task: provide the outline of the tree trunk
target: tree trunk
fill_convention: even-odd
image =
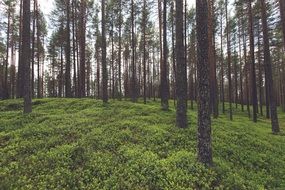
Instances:
[[[132,98],[132,102],[137,102],[137,89],[136,82],[136,72],[135,55],[135,36],[134,27],[135,21],[134,14],[134,0],[131,0],[131,31],[132,35],[131,35],[132,40],[131,44],[132,48],[132,61],[131,65],[132,71],[131,90]]]
[[[34,84],[35,78],[34,80],[35,70],[34,68],[35,64],[35,38],[36,22],[36,5],[35,0],[33,0],[33,13],[32,20],[33,18],[32,26],[33,30],[32,28],[32,46],[31,65],[32,69],[31,78],[32,76],[31,81],[31,88],[32,98],[34,98],[35,97],[34,92]]]
[[[198,160],[202,163],[206,165],[212,165],[212,157],[211,136],[211,128],[210,105],[210,86],[209,75],[210,75],[208,57],[209,54],[208,49],[209,51],[208,24],[208,13],[207,0],[196,0],[196,10],[197,32],[197,40],[198,62],[197,66],[198,76],[198,93],[199,91],[198,98]]]
[[[81,98],[86,96],[85,89],[85,78],[86,80],[85,71],[86,73],[85,68],[85,53],[86,45],[85,43],[86,39],[85,35],[86,19],[86,2],[85,0],[81,0],[80,9],[80,18],[79,27],[80,35],[79,39],[80,53],[80,65],[79,90],[79,97]]]
[[[169,90],[167,72],[168,51],[167,42],[167,1],[165,0],[163,2],[163,59],[161,69],[161,104],[162,110],[168,110],[169,106],[168,100],[169,94],[168,96]]]
[[[7,32],[7,39],[6,52],[6,56],[4,72],[4,99],[8,99],[9,97],[8,80],[8,72],[9,58],[10,42],[10,36],[11,14],[10,6],[8,7],[9,11],[8,9],[8,15]]]
[[[254,49],[254,38],[253,19],[252,10],[251,1],[252,0],[248,1],[248,12],[249,26],[250,44],[250,52],[251,70],[251,78],[252,96],[253,114],[253,121],[256,122],[257,122],[257,111],[258,107],[257,98],[256,78],[255,64]]]
[[[266,5],[265,0],[261,0],[262,20],[263,31],[264,49],[264,57],[265,71],[265,75],[267,75],[269,92],[270,106],[271,120],[272,128],[272,132],[275,134],[280,132],[279,124],[278,120],[276,102],[275,97],[274,84],[272,74],[272,70],[270,53],[269,42],[268,31],[268,27],[266,11]]]
[[[227,27],[226,25],[227,32],[226,30],[227,40],[227,51],[228,59],[227,57],[228,67],[228,78],[229,88],[228,93],[229,101],[229,108],[230,120],[233,120],[232,111],[232,86],[231,69],[231,49],[230,32],[230,26],[228,16],[228,0],[226,0],[226,19]]]
[[[24,71],[23,80],[24,78],[24,113],[31,113],[32,111],[32,101],[31,97],[30,78],[30,60],[31,56],[30,43],[30,0],[23,0],[23,22],[22,51],[22,63]]]
[[[70,0],[67,0],[66,5],[67,16],[66,31],[66,59],[65,82],[65,95],[67,98],[71,98],[72,97],[71,88],[71,73],[70,75],[71,69],[71,53],[70,36]]]
[[[122,85],[121,68],[121,60],[122,44],[122,18],[123,20],[122,15],[122,2],[123,1],[119,0],[119,45],[118,60],[119,74],[118,72],[119,78],[119,100],[123,99],[122,98]]]
[[[103,102],[106,103],[108,102],[108,77],[107,70],[106,53],[106,31],[105,24],[106,26],[105,15],[105,0],[102,0],[102,45],[102,77],[102,84],[103,90],[102,88],[103,96]]]
[[[187,126],[187,81],[184,79],[188,76],[186,76],[186,69],[185,57],[184,53],[185,53],[183,37],[183,1],[181,0],[176,0],[176,53],[177,67],[176,86],[177,100],[176,121],[176,125],[180,128],[186,128]]]

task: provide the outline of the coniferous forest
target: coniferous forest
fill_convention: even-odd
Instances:
[[[51,0],[0,0],[0,189],[123,189],[173,189],[177,190],[188,189],[285,189],[285,16],[285,0],[279,0]]]

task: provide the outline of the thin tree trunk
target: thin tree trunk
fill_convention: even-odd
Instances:
[[[228,78],[229,88],[228,92],[229,100],[229,108],[230,120],[233,120],[232,111],[232,86],[231,69],[231,50],[230,33],[230,25],[228,19],[228,1],[226,0],[226,19],[227,27],[226,25],[227,31],[226,30],[227,40],[227,49],[228,59],[227,57],[228,65]]]
[[[70,36],[70,0],[67,0],[66,5],[67,16],[66,31],[66,48],[65,50],[66,56],[65,81],[65,95],[67,98],[71,98],[72,97],[71,88],[71,73],[70,75],[71,69],[71,53]]]
[[[162,110],[168,110],[169,108],[168,97],[169,99],[169,90],[167,72],[167,66],[168,56],[167,37],[167,1],[165,0],[163,2],[163,58],[161,70],[161,104]]]
[[[32,47],[31,64],[32,70],[31,77],[32,75],[31,82],[31,91],[33,99],[35,97],[34,92],[34,84],[35,78],[34,80],[35,71],[34,67],[35,63],[35,38],[36,22],[36,5],[35,0],[33,0],[33,17],[32,15],[33,20],[32,27],[33,27],[32,32]]]
[[[249,26],[250,44],[250,52],[251,70],[251,78],[252,96],[253,114],[253,121],[256,122],[257,122],[257,111],[258,107],[257,102],[257,96],[256,79],[255,63],[254,50],[254,38],[253,19],[252,10],[251,1],[248,1],[248,12]]]
[[[102,0],[102,45],[102,77],[102,84],[103,90],[102,88],[103,96],[103,102],[106,103],[108,102],[108,77],[107,70],[106,53],[106,35],[105,30],[106,32],[105,24],[106,26],[105,15],[105,0]]]

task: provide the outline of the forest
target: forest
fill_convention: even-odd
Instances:
[[[0,0],[0,190],[19,189],[142,189],[160,190],[169,189],[250,189],[285,189],[285,17],[285,0],[279,0],[51,0]]]

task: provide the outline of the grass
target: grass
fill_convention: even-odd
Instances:
[[[147,105],[140,103],[134,104],[128,101],[111,101],[106,107],[99,101],[91,99],[39,99],[33,101],[33,113],[29,115],[22,115],[22,100],[16,100],[0,101],[0,189],[6,190],[13,189],[130,189],[167,189],[171,190],[196,189],[285,189],[285,139],[284,132],[277,136],[271,133],[270,121],[260,116],[257,125],[250,121],[244,113],[238,110],[234,110],[234,121],[230,122],[225,114],[212,122],[213,136],[213,150],[214,164],[213,168],[207,168],[197,162],[196,151],[197,116],[195,111],[189,110],[189,129],[179,129],[175,127],[175,111],[173,106],[168,112],[161,111],[159,102],[150,101]],[[285,128],[285,114],[279,113],[282,132]]]

